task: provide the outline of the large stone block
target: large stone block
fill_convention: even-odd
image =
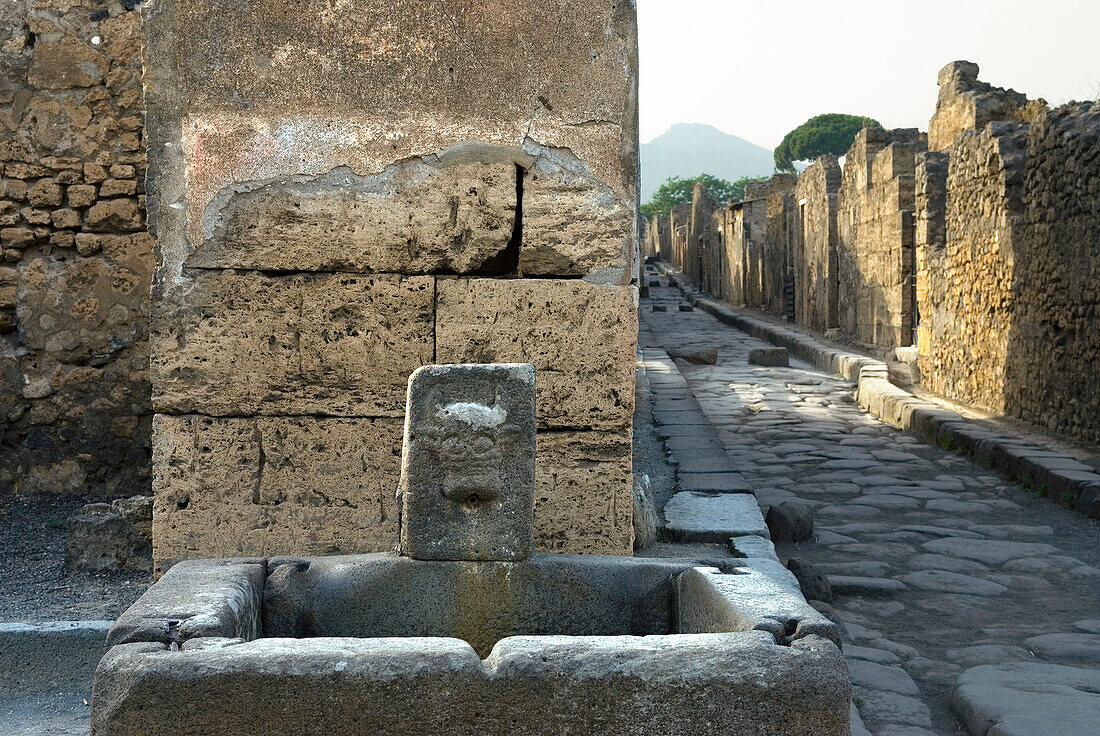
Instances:
[[[600,286],[577,280],[510,279],[440,279],[437,286],[436,363],[530,362],[537,368],[536,392],[539,428],[608,429],[630,427],[633,409],[635,356],[637,335],[637,296],[633,286]]]
[[[361,177],[345,166],[318,176],[300,176],[231,189],[207,208],[207,229],[212,232],[187,260],[187,265],[208,268],[234,268],[422,273],[444,270],[461,273],[512,270],[502,254],[514,235],[517,200],[517,152],[503,147],[466,144],[436,155],[401,160],[375,175]]]
[[[345,274],[271,276],[255,272],[200,272],[184,305],[161,304],[154,314],[152,370],[155,410],[167,413],[197,413],[225,416],[246,414],[299,415],[403,416],[407,377],[419,366],[433,362],[433,278]]]
[[[604,283],[626,283],[631,277],[630,266],[636,234],[633,208],[610,187],[589,176],[582,162],[571,156],[557,151],[545,151],[527,170],[524,178],[522,203],[523,235],[519,256],[519,270],[525,276],[588,276]]]
[[[154,560],[158,574],[174,561],[193,557],[349,553],[392,549],[397,540],[397,510],[395,498],[399,475],[401,423],[399,419],[287,417],[267,418],[226,418],[157,415],[154,422],[153,460],[155,501],[153,530]]]
[[[402,553],[416,559],[513,561],[527,558],[533,546],[532,526],[535,462],[535,372],[530,364],[430,366],[419,368],[409,379],[400,486]]]
[[[164,256],[165,290],[185,289],[180,269],[189,256],[227,225],[226,235],[243,238],[273,256],[248,228],[276,222],[291,225],[282,235],[304,246],[313,234],[322,232],[325,206],[350,216],[350,222],[330,222],[335,242],[386,248],[405,239],[427,255],[405,256],[422,268],[456,235],[439,267],[460,270],[500,243],[495,236],[508,230],[511,170],[452,172],[424,179],[407,192],[425,193],[434,204],[419,214],[404,204],[399,186],[387,205],[344,193],[309,193],[320,182],[347,180],[351,191],[370,192],[394,172],[420,171],[431,157],[464,145],[503,146],[521,154],[530,149],[559,153],[584,179],[583,193],[563,211],[564,221],[593,204],[615,207],[616,215],[562,250],[569,273],[604,265],[594,241],[610,243],[617,262],[625,233],[633,253],[633,216],[637,194],[637,31],[634,4],[604,0],[579,4],[561,0],[519,6],[478,0],[394,4],[385,0],[357,0],[336,5],[320,0],[252,0],[228,5],[217,0],[161,0],[145,7],[147,122],[150,157],[150,215]],[[300,251],[302,259],[340,261],[336,245],[322,247],[316,257]],[[219,217],[224,205],[254,201],[228,220]],[[368,232],[386,232],[386,242],[367,244]],[[544,216],[531,221],[532,233],[554,222]],[[461,188],[468,179],[479,182],[477,196]],[[556,237],[545,231],[535,243]]]
[[[633,543],[632,504],[632,448],[630,430],[617,432],[582,432],[566,431],[538,433],[535,475],[535,540],[538,551],[580,554],[600,554],[631,555]]]

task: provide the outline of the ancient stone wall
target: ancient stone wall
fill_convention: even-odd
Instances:
[[[691,215],[692,204],[682,204],[671,208],[669,224],[672,256],[672,262],[675,267],[686,271],[689,258]]]
[[[646,221],[645,244],[644,257],[654,257],[669,261],[671,253],[671,241],[668,219],[655,216]]]
[[[944,169],[929,165],[928,155],[937,163],[937,154],[928,154],[923,161],[917,188],[923,191],[917,220],[928,225],[921,226],[920,258],[922,265],[918,294],[922,336],[917,346],[928,351],[919,359],[923,384],[942,395],[976,404],[1002,414],[1005,410],[1004,387],[1009,329],[1015,318],[1014,281],[1023,209],[1026,124],[998,123],[979,131],[969,131],[958,137],[950,150],[945,184],[938,183]],[[946,194],[944,210],[940,215],[935,194],[942,189]],[[944,223],[942,230],[934,224],[940,216]]]
[[[1047,106],[1044,100],[1029,101],[1025,95],[1010,89],[997,88],[978,80],[979,65],[966,61],[954,61],[943,67],[938,74],[939,94],[935,113],[929,122],[928,139],[928,149],[932,151],[948,151],[957,137],[967,130],[979,130],[989,123],[997,121],[1032,121]]]
[[[139,18],[134,2],[93,0],[5,0],[0,13],[0,321],[0,495],[21,491],[119,496],[146,492],[149,484],[150,395],[147,340],[152,240],[145,231],[143,121]]]
[[[694,274],[693,278],[697,283],[701,283],[705,289],[712,290],[716,288],[715,280],[721,271],[720,256],[714,242],[716,235],[712,227],[712,215],[718,205],[700,181],[693,186],[693,197],[691,206],[689,240],[689,252],[693,254],[688,261],[688,274]]]
[[[800,261],[798,284],[799,307],[798,322],[822,331],[837,326],[837,304],[839,283],[837,269],[837,200],[841,177],[841,168],[835,155],[824,155],[800,174],[794,196],[797,209],[796,224],[798,228],[795,251]]]
[[[368,551],[392,548],[397,537],[395,494],[407,377],[426,363],[532,362],[536,368],[538,421],[535,521],[538,547],[547,551],[631,554],[631,443],[637,292],[630,282],[637,235],[636,27],[633,4],[605,2],[566,7],[565,1],[518,7],[478,2],[342,3],[249,0],[229,6],[212,0],[156,0],[147,13],[146,82],[150,145],[150,220],[159,241],[151,327],[154,421],[154,554],[159,567],[184,557]]]
[[[1006,405],[1012,414],[1056,432],[1072,434],[1092,442],[1100,442],[1100,102],[1071,103],[1054,110],[1040,112],[1031,125],[1027,137],[1026,204],[1023,233],[1028,247],[1017,258],[1018,309],[1016,322],[1008,340],[1009,361],[1006,376]]]
[[[914,180],[915,154],[926,147],[925,136],[914,129],[885,130],[880,128],[866,128],[859,133],[847,154],[838,196],[838,319],[843,333],[859,344],[885,350],[910,345],[913,338]]]
[[[765,208],[764,244],[761,254],[762,265],[763,307],[775,313],[792,317],[793,302],[790,297],[794,285],[789,282],[793,277],[795,267],[793,251],[794,230],[792,220],[794,213],[793,205],[794,188],[798,179],[792,174],[775,174],[768,180]]]

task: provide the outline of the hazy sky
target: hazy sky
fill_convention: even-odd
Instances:
[[[676,122],[704,122],[771,150],[787,132],[817,113],[838,112],[871,116],[887,127],[926,127],[935,107],[937,70],[950,60],[965,59],[979,63],[981,80],[1055,103],[1100,97],[1100,0],[865,0],[637,0],[640,29],[640,139],[646,143]]]

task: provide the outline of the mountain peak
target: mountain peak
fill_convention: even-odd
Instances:
[[[774,169],[773,152],[735,136],[728,134],[710,125],[698,123],[675,123],[663,134],[641,146],[641,170],[642,175],[641,200],[646,203],[663,181],[670,177],[690,178],[705,173],[731,181],[747,176],[762,176],[771,174]]]

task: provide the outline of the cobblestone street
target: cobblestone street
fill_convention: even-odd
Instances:
[[[764,511],[787,501],[812,510],[815,532],[812,541],[776,545],[781,561],[796,558],[828,578],[804,593],[828,615],[838,617],[850,638],[845,651],[855,688],[853,699],[867,731],[878,736],[941,734],[1043,734],[1056,722],[1060,733],[1099,733],[1100,725],[1088,719],[1100,696],[1100,533],[1098,523],[1011,483],[964,458],[885,425],[854,403],[854,384],[791,358],[789,368],[749,365],[748,350],[771,346],[725,325],[701,311],[680,311],[687,303],[674,287],[652,287],[641,305],[641,348],[718,349],[717,365],[677,364],[733,465],[742,475]],[[676,405],[654,390],[651,412],[659,434],[669,443],[690,442],[690,432],[675,429]]]

